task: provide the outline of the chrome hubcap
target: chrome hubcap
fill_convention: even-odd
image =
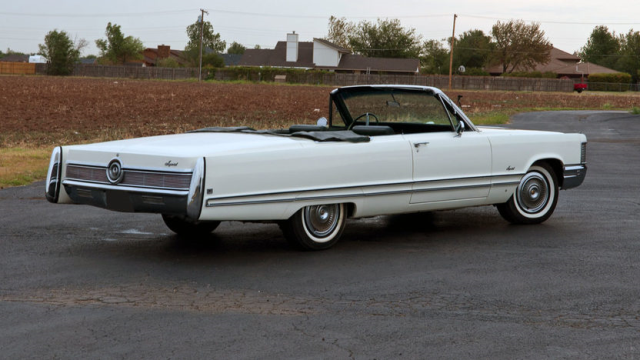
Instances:
[[[313,236],[318,237],[325,237],[331,234],[336,229],[340,215],[339,204],[333,204],[331,205],[325,205],[309,206],[304,209],[304,219],[306,227]]]
[[[536,173],[528,173],[522,180],[516,192],[518,204],[523,211],[532,214],[539,212],[547,205],[550,195],[549,186],[547,181],[542,174]]]

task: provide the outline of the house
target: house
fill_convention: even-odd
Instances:
[[[183,58],[183,52],[179,50],[172,50],[169,45],[160,45],[156,48],[146,48],[143,52],[143,57],[142,62],[143,66],[157,66],[158,61],[163,59],[170,58],[175,59],[180,65],[184,65],[188,62]]]
[[[287,35],[287,41],[278,41],[274,49],[247,49],[238,63],[239,66],[261,66],[304,69],[326,70],[341,73],[382,73],[406,75],[413,75],[418,74],[420,65],[419,59],[381,58],[373,58],[352,54],[351,50],[343,48],[323,39],[314,38],[312,42],[302,42],[298,40],[298,35],[295,31]]]
[[[599,65],[586,62],[580,62],[581,58],[575,55],[570,54],[554,47],[550,52],[550,59],[547,63],[539,64],[533,69],[516,68],[514,71],[519,72],[528,72],[537,71],[542,73],[549,72],[556,73],[560,77],[567,77],[573,79],[581,79],[582,76],[586,77],[590,74],[597,73],[617,73],[619,72]],[[490,67],[487,70],[491,75],[496,76],[502,75],[502,64]]]
[[[28,63],[29,61],[29,56],[31,55],[19,54],[10,54],[1,58],[2,63],[3,62],[19,62]]]
[[[81,58],[78,60],[79,64],[84,65],[93,65],[97,64],[97,58]]]

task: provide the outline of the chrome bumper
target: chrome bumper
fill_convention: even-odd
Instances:
[[[179,215],[186,215],[188,196],[188,191],[152,191],[125,187],[105,186],[95,185],[70,181],[64,181],[63,185],[68,195],[74,203],[81,204],[90,205],[115,211],[126,212],[136,212],[161,213]]]
[[[563,182],[562,189],[566,190],[580,186],[583,182],[586,176],[587,170],[586,165],[583,164],[579,165],[566,166],[564,167],[563,178]]]

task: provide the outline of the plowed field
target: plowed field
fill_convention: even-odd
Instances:
[[[42,146],[180,132],[210,126],[250,126],[256,128],[281,128],[296,123],[314,123],[319,116],[327,116],[328,95],[333,87],[182,82],[114,79],[70,78],[29,76],[0,76],[0,147],[21,145]],[[627,109],[640,105],[640,98],[634,94],[599,94],[487,92],[454,90],[448,94],[454,99],[460,94],[464,95],[462,102],[466,111],[472,118],[475,113],[509,110],[543,108],[610,109],[614,108]]]

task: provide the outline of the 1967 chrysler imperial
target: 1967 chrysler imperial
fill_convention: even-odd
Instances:
[[[187,133],[54,148],[51,158],[46,184],[46,198],[53,203],[86,204],[117,211],[159,213],[171,231],[188,236],[212,232],[222,220],[273,221],[279,224],[286,238],[303,249],[316,250],[329,248],[339,240],[348,218],[448,209],[482,205],[495,205],[503,218],[514,224],[536,224],[547,220],[555,209],[560,189],[568,189],[581,185],[586,175],[586,137],[582,134],[513,130],[477,126],[439,89],[420,86],[373,85],[344,87],[332,91],[329,100],[329,119],[321,118],[316,125],[297,125],[285,130],[255,130],[248,128],[205,128]]]

